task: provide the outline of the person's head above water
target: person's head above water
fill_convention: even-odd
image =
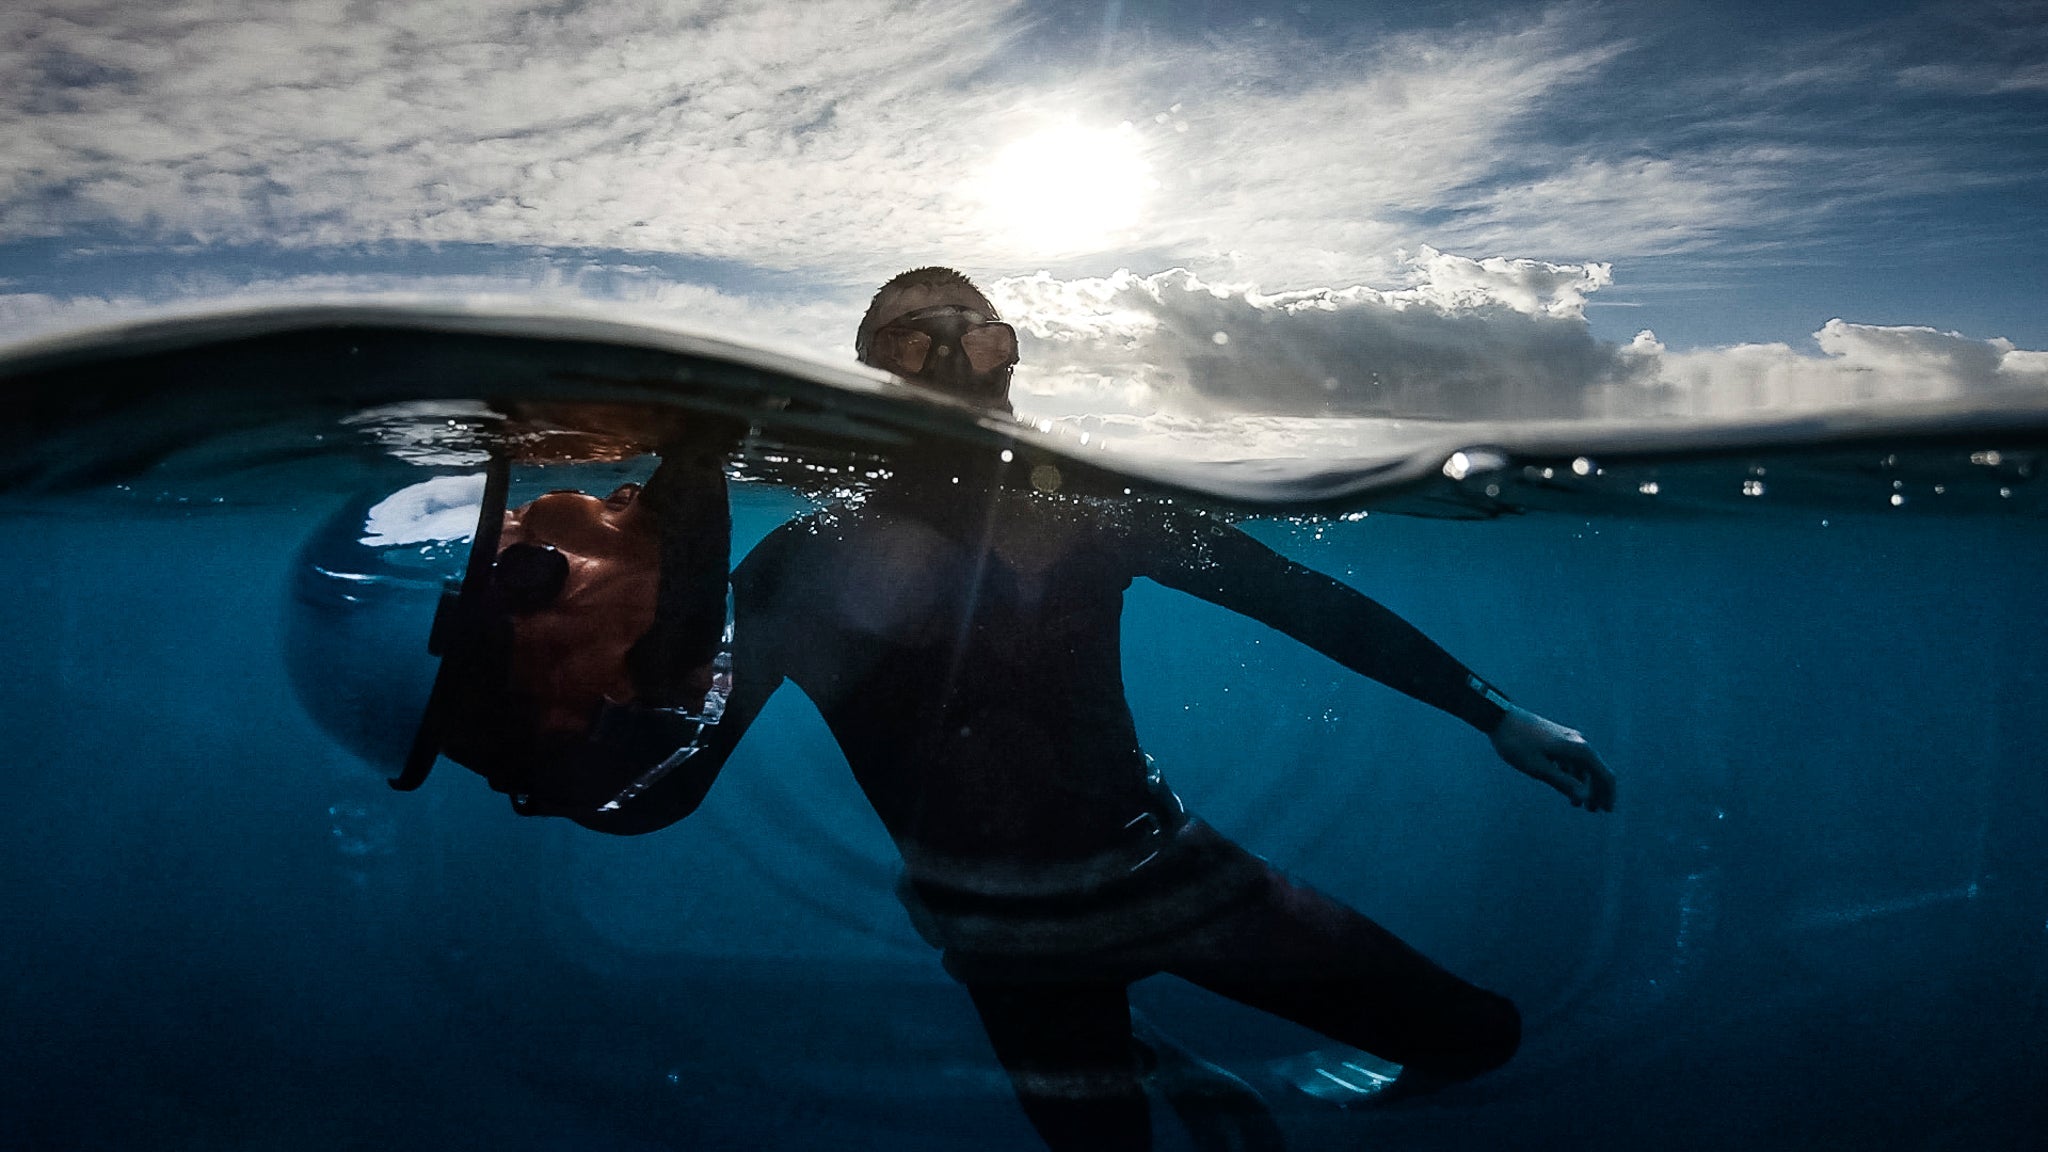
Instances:
[[[1009,410],[1008,390],[1018,357],[1016,331],[1001,320],[997,310],[966,276],[948,267],[923,267],[893,277],[876,293],[858,329],[855,348],[861,361],[938,392],[983,405]]]

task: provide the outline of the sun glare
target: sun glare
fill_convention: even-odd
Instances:
[[[1139,136],[1127,124],[1118,130],[1067,126],[1044,131],[1006,146],[997,156],[991,170],[987,193],[991,229],[1040,255],[1072,254],[1102,248],[1138,220],[1145,194],[1156,185],[1138,152]]]

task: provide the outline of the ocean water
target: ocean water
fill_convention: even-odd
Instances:
[[[139,339],[4,366],[25,416],[6,435],[0,704],[9,737],[0,808],[0,1145],[25,1148],[1037,1149],[969,1004],[894,899],[896,854],[813,707],[788,686],[769,704],[698,813],[653,837],[614,838],[514,813],[478,779],[445,763],[417,793],[399,793],[312,720],[288,670],[293,588],[306,542],[343,507],[435,477],[469,477],[511,430],[491,413],[513,399],[605,400],[743,413],[757,430],[731,460],[734,558],[793,514],[860,495],[892,464],[945,441],[1013,455],[1019,477],[1050,465],[1074,488],[1203,504],[1283,554],[1378,598],[1531,709],[1583,730],[1621,780],[1616,811],[1589,815],[1499,763],[1481,737],[1254,622],[1144,581],[1123,613],[1124,684],[1145,748],[1192,810],[1257,853],[1365,912],[1462,976],[1513,997],[1526,1021],[1522,1052],[1499,1072],[1407,1103],[1355,1105],[1315,1082],[1342,1046],[1162,976],[1133,989],[1146,1030],[1252,1087],[1264,1110],[1155,1086],[1158,1148],[2035,1148],[2048,1126],[2048,776],[2041,428],[2025,420],[1899,422],[1870,433],[1675,446],[1603,433],[1526,452],[1492,429],[1457,461],[1434,449],[1255,484],[1260,469],[1131,467],[993,422],[898,405],[886,392],[706,349],[645,351],[631,373],[591,345],[514,346],[502,333],[463,344],[362,329],[319,334],[334,347]],[[513,496],[645,478],[651,459],[524,465]],[[602,455],[602,440],[569,435],[538,456]]]

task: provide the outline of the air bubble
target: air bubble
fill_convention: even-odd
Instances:
[[[1452,480],[1461,480],[1476,473],[1495,471],[1506,467],[1507,461],[1500,453],[1491,450],[1475,448],[1452,453],[1446,460],[1442,468],[1443,474]]]

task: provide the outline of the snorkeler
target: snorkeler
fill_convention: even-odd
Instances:
[[[1004,483],[1000,461],[988,453],[910,460],[862,506],[786,525],[758,546],[734,578],[751,630],[737,655],[748,700],[776,675],[796,682],[818,705],[905,859],[903,898],[919,928],[970,994],[1029,1117],[1053,1147],[1147,1147],[1149,1114],[1131,1052],[1127,985],[1164,971],[1406,1066],[1402,1091],[1474,1076],[1507,1061],[1519,1044],[1519,1016],[1509,1001],[1457,979],[1364,916],[1296,882],[1189,816],[1144,755],[1122,689],[1120,622],[1124,589],[1141,575],[1269,624],[1363,674],[1447,712],[1487,734],[1507,762],[1595,811],[1612,807],[1614,779],[1578,734],[1521,710],[1385,607],[1207,517],[1146,501],[1093,502]],[[963,275],[924,268],[892,279],[874,298],[856,339],[862,361],[951,396],[1006,410],[1017,337]]]
[[[1125,588],[1142,576],[1264,622],[1345,665],[1478,728],[1506,762],[1594,812],[1613,807],[1615,779],[1577,733],[1521,709],[1384,606],[1204,515],[1145,500],[1091,501],[1014,482],[994,452],[937,449],[900,461],[864,500],[802,517],[773,531],[733,573],[729,681],[716,671],[724,528],[718,437],[668,445],[649,485],[599,497],[553,492],[484,526],[464,594],[446,612],[443,673],[413,755],[414,783],[438,751],[482,773],[526,810],[616,834],[650,833],[689,816],[770,694],[793,681],[817,707],[905,862],[898,892],[916,927],[968,994],[1029,1118],[1052,1148],[1149,1148],[1150,1118],[1126,989],[1162,971],[1403,1065],[1392,1095],[1471,1078],[1507,1062],[1520,1042],[1520,1015],[1508,1000],[1453,976],[1365,916],[1293,880],[1189,814],[1142,750],[1122,686],[1120,622]],[[862,361],[954,398],[1006,411],[1017,336],[963,275],[930,267],[895,277],[873,298],[855,342]]]

